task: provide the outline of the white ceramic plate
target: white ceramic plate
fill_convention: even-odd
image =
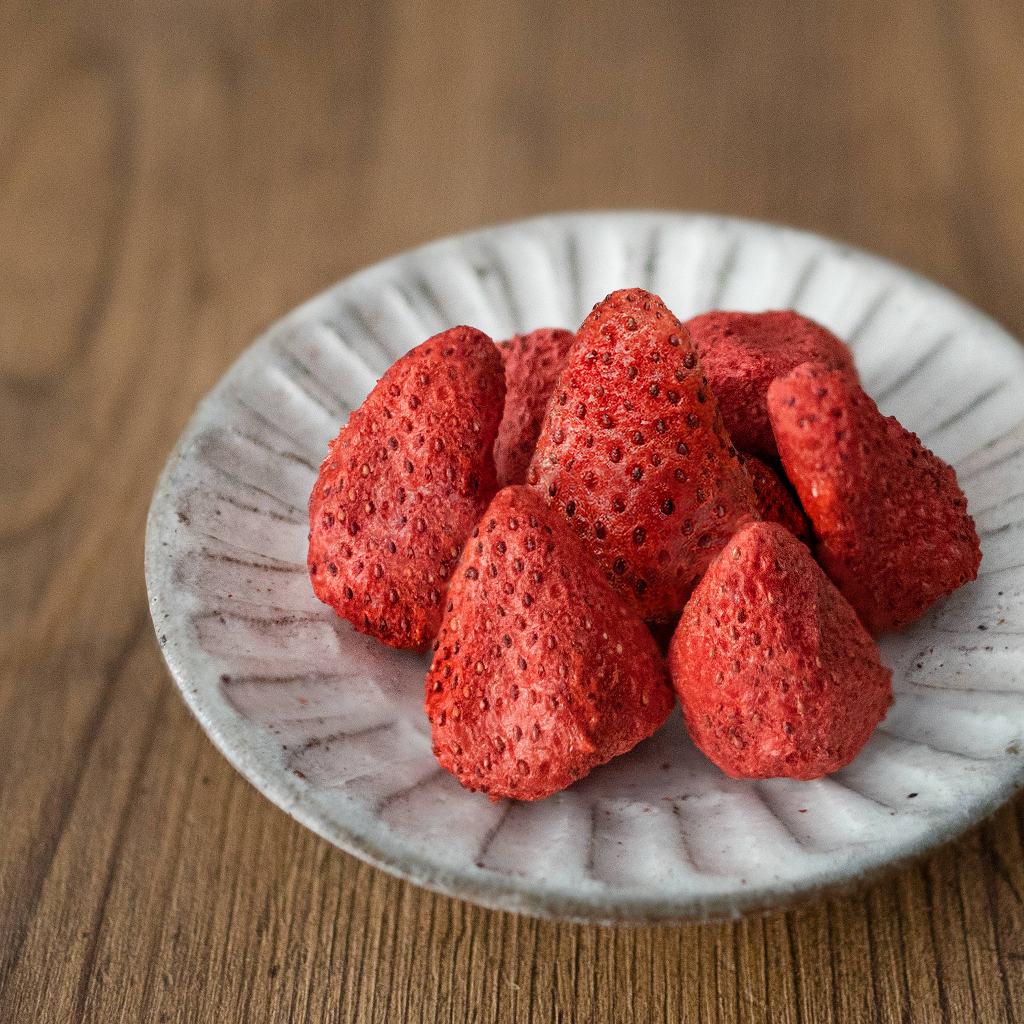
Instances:
[[[386,870],[442,892],[497,908],[586,921],[657,920],[730,915],[779,904],[866,877],[954,836],[1008,798],[1024,779],[1024,350],[996,324],[943,289],[892,264],[806,233],[727,218],[663,213],[602,213],[545,217],[436,242],[363,271],[292,312],[250,347],[200,405],[163,472],[149,515],[145,566],[153,620],[168,665],[192,711],[230,762],[273,802],[337,845]],[[422,702],[426,658],[396,651],[360,635],[314,598],[306,573],[307,499],[329,440],[393,359],[439,330],[466,322],[499,339],[542,326],[577,327],[594,302],[623,285],[655,290],[681,319],[713,307],[753,311],[793,307],[830,327],[851,345],[867,391],[957,470],[984,545],[981,575],[902,636],[885,637],[882,655],[893,668],[896,704],[852,766],[817,782],[730,780],[694,749],[676,712],[655,736],[560,794],[537,803],[497,802],[465,791],[434,762]]]

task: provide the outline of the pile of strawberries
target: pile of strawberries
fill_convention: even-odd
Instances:
[[[954,472],[863,393],[849,349],[830,332],[794,312],[708,313],[682,324],[655,294],[618,290],[596,305],[577,333],[544,329],[496,345],[479,330],[459,326],[426,341],[393,364],[332,443],[311,496],[308,565],[315,593],[358,629],[398,648],[434,649],[424,697],[436,757],[465,787],[491,795],[536,800],[557,791],[654,733],[679,699],[690,736],[707,756],[732,777],[814,779],[850,763],[892,704],[891,677],[871,636],[908,625],[940,597],[977,576],[979,541]],[[656,637],[668,642],[667,664]]]

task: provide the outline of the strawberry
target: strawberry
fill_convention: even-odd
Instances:
[[[422,343],[392,365],[332,442],[311,495],[308,567],[315,594],[361,631],[396,647],[422,649],[437,632],[449,577],[465,539],[496,490],[492,447],[502,413],[505,384],[499,351],[486,335],[470,327],[455,327]]]
[[[815,779],[851,763],[892,703],[891,671],[881,665],[878,650],[852,609],[815,562],[809,550],[778,524],[761,522],[745,525],[710,566],[686,607],[670,646],[670,668],[687,727],[696,745],[727,774],[735,778],[773,778]]]
[[[786,528],[800,541],[809,545],[811,541],[811,532],[807,519],[796,498],[789,488],[770,467],[755,456],[739,453],[739,458],[747,470],[755,493],[757,509],[763,520],[778,523]]]
[[[472,533],[453,578],[426,685],[425,708],[432,724],[433,750],[440,764],[469,789],[526,800],[539,799],[565,787],[650,735],[665,721],[675,703],[664,663],[646,627],[609,587],[602,573],[559,514],[552,513],[532,490],[517,485],[500,491]]]
[[[754,514],[754,493],[722,422],[716,402],[704,378],[699,357],[684,327],[658,297],[640,289],[616,291],[596,305],[581,327],[555,389],[527,477],[528,483],[565,517],[607,575],[614,588],[643,619],[666,622],[679,614],[696,579],[745,517]]]
[[[572,332],[560,329],[539,329],[525,335],[517,335],[499,344],[505,366],[506,392],[505,409],[494,447],[494,456],[499,487],[523,483],[539,435],[549,399],[575,336]]]
[[[922,446],[916,435],[904,429],[894,417],[883,417],[870,397],[845,373],[808,362],[770,385],[767,406],[784,468],[796,490],[815,531],[819,561],[873,635],[903,627],[920,617],[934,601],[976,577],[981,558],[979,540],[954,470]]]
[[[754,314],[714,310],[693,318],[686,323],[697,348],[712,390],[720,406],[724,423],[736,448],[774,462],[778,454],[767,411],[766,394],[771,382],[805,361],[819,360],[843,369],[856,380],[852,355],[846,345],[827,329],[791,310]]]

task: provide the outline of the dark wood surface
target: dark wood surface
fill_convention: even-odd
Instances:
[[[858,892],[767,917],[719,925],[615,929],[552,924],[479,909],[399,882],[336,850],[274,808],[227,765],[185,710],[162,663],[148,615],[142,572],[143,521],[159,469],[196,402],[253,337],[293,305],[361,266],[435,236],[546,211],[599,207],[700,208],[778,221],[823,232],[903,262],[962,293],[1017,334],[1024,334],[1024,13],[1018,0],[922,3],[578,3],[322,3],[0,1],[0,755],[0,1021],[769,1021],[1024,1021],[1024,802],[1018,800],[953,846]]]

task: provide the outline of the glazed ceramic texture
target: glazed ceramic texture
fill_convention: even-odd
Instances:
[[[996,324],[943,289],[890,263],[806,233],[726,218],[668,213],[597,213],[546,217],[439,241],[360,272],[294,311],[250,347],[200,405],[163,472],[149,515],[145,565],[153,619],[166,661],[189,706],[227,759],[271,800],[335,844],[396,875],[487,906],[557,918],[605,922],[720,917],[783,904],[878,873],[961,832],[1010,797],[1024,779],[1024,350]],[[882,638],[882,656],[893,669],[896,705],[851,766],[816,782],[730,780],[694,749],[676,711],[654,737],[559,794],[537,803],[497,802],[464,790],[431,757],[429,726],[422,709],[427,658],[390,649],[360,634],[314,598],[306,571],[307,500],[329,440],[395,358],[441,329],[466,322],[499,339],[544,326],[577,327],[594,302],[623,285],[652,289],[682,319],[714,307],[751,311],[792,307],[831,328],[851,346],[867,392],[958,471],[985,553],[978,580],[937,605],[906,633]]]

